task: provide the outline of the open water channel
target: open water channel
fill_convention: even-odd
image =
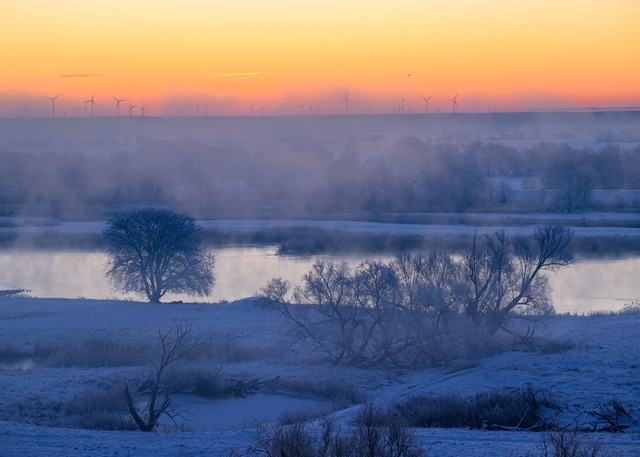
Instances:
[[[54,250],[2,250],[0,254],[0,289],[28,289],[30,296],[47,298],[136,299],[144,298],[115,292],[104,275],[107,258],[103,251]],[[621,259],[599,259],[579,260],[571,266],[550,275],[554,303],[559,312],[585,313],[596,310],[619,310],[626,304],[640,300],[640,257],[635,256]],[[203,302],[231,301],[254,296],[271,278],[280,277],[297,284],[317,259],[344,261],[354,266],[369,256],[355,255],[278,256],[274,246],[232,246],[214,249],[216,283],[211,296],[196,299]],[[174,297],[166,297],[165,301],[177,299],[193,302],[193,297]]]

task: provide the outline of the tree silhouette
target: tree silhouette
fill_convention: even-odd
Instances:
[[[126,292],[144,293],[151,303],[158,303],[166,293],[183,293],[204,296],[210,293],[214,283],[214,257],[204,252],[201,245],[201,232],[191,217],[162,209],[144,208],[130,211],[116,216],[108,221],[108,227],[105,232],[108,248],[109,263],[107,269],[107,275],[117,289]]]

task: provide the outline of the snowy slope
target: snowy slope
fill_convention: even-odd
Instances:
[[[0,303],[0,348],[10,345],[28,353],[37,345],[63,341],[83,341],[91,337],[107,337],[137,347],[156,338],[158,329],[171,327],[177,319],[191,324],[193,332],[203,336],[222,335],[235,343],[231,350],[245,354],[244,360],[223,363],[221,373],[225,378],[247,380],[256,378],[266,386],[269,380],[278,379],[276,386],[341,386],[347,391],[357,392],[360,401],[368,400],[387,405],[418,394],[472,393],[503,387],[521,387],[529,384],[540,389],[550,389],[565,408],[564,417],[568,418],[616,397],[638,419],[640,412],[640,314],[632,314],[583,317],[559,316],[552,318],[540,334],[553,350],[525,352],[503,352],[484,359],[468,360],[458,365],[413,371],[387,370],[363,370],[326,366],[298,345],[293,345],[288,323],[272,310],[261,307],[253,300],[222,304],[151,304],[125,301],[70,300],[17,298],[1,298]],[[222,456],[232,449],[243,450],[255,435],[254,424],[229,423],[225,427],[202,420],[191,431],[180,432],[164,428],[154,433],[93,431],[60,427],[63,417],[37,417],[40,406],[68,400],[87,389],[104,389],[140,378],[145,369],[141,363],[137,366],[55,368],[40,366],[0,370],[0,455],[38,456],[42,455],[95,456],[136,455]],[[468,455],[521,455],[540,446],[540,434],[523,432],[495,432],[475,430],[428,429],[416,431],[431,455],[445,456]],[[589,438],[603,442],[609,455],[631,456],[640,454],[640,431],[637,424],[624,434],[591,434]],[[331,414],[339,424],[348,424],[359,406],[345,403]],[[308,390],[307,399],[315,397]]]

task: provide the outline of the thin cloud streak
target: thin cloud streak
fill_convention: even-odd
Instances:
[[[60,78],[88,78],[99,77],[103,77],[108,76],[105,74],[64,74],[60,75],[56,75]]]
[[[269,74],[269,72],[265,72],[258,71],[254,72],[246,72],[224,73],[203,74],[199,74],[196,76],[207,77],[239,77],[254,76],[258,76],[262,75]]]

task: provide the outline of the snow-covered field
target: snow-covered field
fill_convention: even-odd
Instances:
[[[545,344],[529,352],[504,350],[492,356],[453,362],[446,366],[416,370],[370,370],[327,366],[301,346],[292,344],[288,323],[276,312],[249,299],[225,304],[151,304],[131,301],[117,301],[8,298],[0,298],[0,355],[13,351],[28,354],[44,346],[83,344],[93,341],[115,342],[135,359],[134,364],[85,367],[79,362],[66,367],[45,366],[26,359],[0,367],[0,455],[39,456],[223,456],[233,449],[243,451],[255,436],[256,421],[273,423],[287,407],[306,409],[290,415],[331,415],[339,425],[347,426],[366,400],[388,406],[416,394],[473,393],[499,388],[531,386],[536,389],[549,389],[563,410],[559,417],[566,422],[615,398],[630,412],[635,422],[625,433],[591,433],[583,438],[603,443],[604,456],[640,456],[640,357],[640,313],[584,316],[555,316],[537,334]],[[176,406],[188,408],[193,417],[182,432],[165,426],[151,433],[127,431],[100,431],[72,428],[73,417],[68,417],[66,406],[89,392],[104,391],[138,383],[148,370],[141,355],[158,337],[158,330],[171,328],[177,320],[191,325],[191,332],[222,353],[205,360],[185,360],[173,376],[185,378],[218,372],[219,382],[248,384],[254,381],[256,389],[245,398],[206,399],[182,393],[176,396]],[[423,429],[415,431],[431,456],[502,456],[539,455],[541,433],[447,429]],[[327,392],[340,390],[344,398],[330,400]]]

